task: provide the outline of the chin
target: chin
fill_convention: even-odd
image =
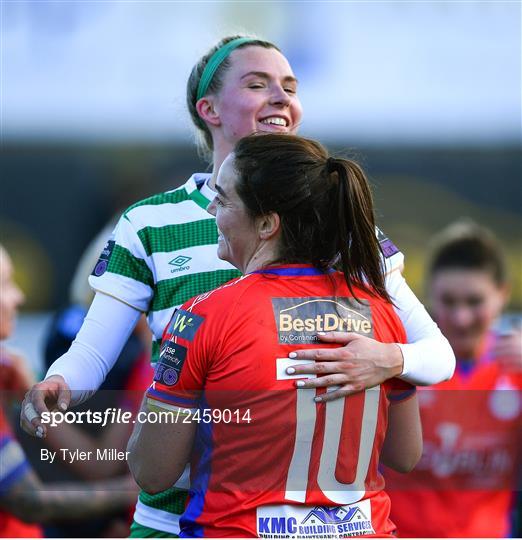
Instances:
[[[480,342],[476,340],[463,340],[459,341],[455,341],[452,346],[458,359],[474,359],[480,347]]]
[[[233,264],[231,261],[229,256],[228,255],[228,250],[219,246],[218,245],[217,254],[218,258],[221,260],[223,260],[232,264]]]

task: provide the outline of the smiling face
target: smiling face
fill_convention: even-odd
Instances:
[[[217,254],[220,259],[228,261],[242,272],[245,273],[260,244],[260,239],[257,231],[256,220],[249,215],[245,206],[236,191],[236,185],[238,176],[234,166],[233,153],[225,159],[220,168],[216,184],[217,195],[208,208],[209,213],[215,216],[219,233]]]
[[[497,285],[488,272],[479,270],[457,269],[447,268],[435,272],[430,284],[430,292],[433,315],[442,332],[446,336],[455,352],[457,359],[471,359],[476,358],[492,325],[503,309],[507,294],[504,288]]]
[[[0,340],[7,339],[13,332],[17,309],[24,299],[23,294],[15,282],[13,276],[13,270],[11,260],[6,251],[0,245]]]
[[[276,49],[268,49],[258,46],[250,46],[234,50],[229,56],[230,66],[224,74],[222,87],[217,95],[208,97],[212,102],[217,121],[209,126],[213,134],[215,148],[223,148],[228,154],[239,139],[255,132],[286,133],[295,133],[301,120],[302,110],[297,94],[297,81],[286,58]]]

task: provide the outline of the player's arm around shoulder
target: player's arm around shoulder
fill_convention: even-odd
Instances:
[[[416,385],[431,385],[451,378],[455,368],[455,356],[448,341],[443,335],[424,307],[407,285],[399,270],[395,269],[390,275],[385,284],[394,304],[394,309],[406,331],[407,343],[382,343],[374,339],[353,333],[341,332],[325,332],[318,336],[321,342],[341,344],[339,348],[320,348],[309,350],[296,350],[291,353],[292,358],[307,360],[315,360],[313,364],[293,366],[296,374],[316,374],[317,378],[305,381],[303,388],[330,386],[337,385],[339,389],[329,393],[322,399],[326,401],[340,398],[377,385],[393,377],[398,377]]]

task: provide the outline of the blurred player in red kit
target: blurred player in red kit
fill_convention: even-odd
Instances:
[[[428,272],[428,288],[434,318],[454,349],[457,360],[457,369],[453,378],[419,393],[424,442],[423,457],[413,472],[405,476],[390,471],[385,475],[392,502],[392,519],[397,523],[399,536],[428,537],[505,537],[510,535],[510,523],[517,485],[520,479],[522,388],[522,335],[519,328],[499,328],[495,326],[508,298],[509,290],[503,256],[496,240],[489,231],[471,222],[463,221],[449,226],[435,239],[433,253]]]

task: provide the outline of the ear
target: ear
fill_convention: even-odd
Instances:
[[[196,109],[200,118],[208,124],[215,126],[221,125],[221,121],[218,113],[215,109],[213,96],[207,96],[202,98],[196,102]]]
[[[258,218],[258,226],[257,224],[259,238],[262,240],[269,240],[276,236],[280,229],[281,224],[280,221],[280,217],[277,213],[273,212],[265,215]]]

